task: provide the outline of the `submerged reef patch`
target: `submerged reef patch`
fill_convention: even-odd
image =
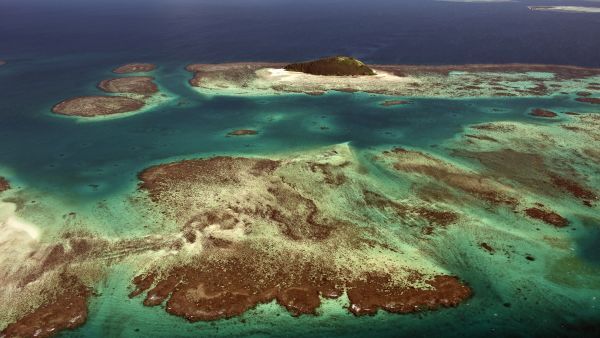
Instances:
[[[586,97],[580,97],[576,98],[576,101],[585,103],[596,104],[600,104],[600,98]]]
[[[116,96],[83,96],[65,100],[59,103],[52,108],[52,112],[63,115],[74,116],[91,117],[109,115],[135,111],[140,109],[144,106],[144,102],[131,98]]]
[[[390,106],[403,105],[409,104],[412,102],[405,100],[387,100],[383,102],[379,105],[386,107]]]
[[[538,108],[532,110],[531,115],[535,116],[540,117],[552,118],[558,116],[557,114],[549,110],[542,109]]]
[[[140,72],[148,72],[152,71],[157,68],[154,64],[144,63],[129,63],[131,64],[126,64],[114,69],[113,72],[117,74],[137,73]]]
[[[544,222],[555,226],[561,228],[566,226],[570,223],[568,220],[556,213],[551,211],[547,211],[537,207],[529,208],[525,210],[526,214],[531,218],[538,219]]]
[[[255,130],[247,129],[240,129],[232,131],[226,134],[229,136],[236,136],[255,135],[259,133]]]

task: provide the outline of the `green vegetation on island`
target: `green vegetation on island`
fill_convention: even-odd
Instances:
[[[374,71],[362,62],[354,58],[346,56],[336,56],[310,61],[290,64],[284,67],[286,71],[294,71],[306,73],[314,75],[343,76],[375,75]]]

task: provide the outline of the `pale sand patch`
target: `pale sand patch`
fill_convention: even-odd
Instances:
[[[421,79],[411,76],[400,77],[381,70],[374,70],[377,75],[367,76],[327,76],[315,75],[298,72],[287,71],[281,68],[262,68],[255,72],[256,77],[246,86],[241,86],[233,81],[221,80],[204,81],[201,86],[203,94],[210,94],[205,91],[215,91],[221,94],[272,95],[280,92],[322,94],[328,91],[344,91],[393,92],[405,91],[409,84],[421,83]]]
[[[264,68],[256,71],[258,78],[271,84],[272,88],[280,85],[284,85],[292,90],[296,89],[302,91],[308,88],[314,88],[326,90],[333,90],[348,89],[359,90],[362,88],[379,88],[383,89],[392,85],[396,86],[411,83],[420,82],[420,80],[413,76],[400,77],[381,70],[373,70],[377,75],[361,76],[329,76],[315,75],[298,72],[293,72],[278,68]]]
[[[14,242],[18,239],[19,246],[31,242],[36,242],[39,240],[40,234],[38,227],[16,216],[16,204],[4,202],[0,202],[0,256],[8,246],[6,244]]]
[[[583,13],[600,13],[600,7],[596,7],[574,6],[528,6],[529,9],[535,11],[549,11],[562,12]]]

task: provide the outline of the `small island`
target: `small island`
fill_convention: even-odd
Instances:
[[[152,94],[158,92],[158,86],[153,82],[154,78],[152,77],[134,76],[126,77],[109,79],[101,81],[97,87],[106,92],[113,93],[122,93],[147,94]]]
[[[52,112],[58,114],[71,116],[90,117],[109,115],[134,111],[138,110],[144,106],[144,102],[130,98],[118,96],[83,96],[67,99],[57,104],[52,108]]]
[[[582,80],[581,90],[585,89],[591,91],[597,88],[595,76],[600,75],[600,68],[591,68],[568,66],[526,64],[486,65],[477,64],[465,65],[388,65],[376,64],[367,66],[357,60],[346,57],[335,57],[300,63],[289,64],[252,62],[244,63],[202,64],[190,64],[185,69],[194,75],[188,82],[201,93],[225,95],[245,95],[295,93],[303,93],[309,95],[321,95],[329,91],[337,91],[347,93],[360,92],[400,97],[406,99],[412,97],[460,97],[489,96],[495,97],[546,96],[568,91],[565,80]],[[516,86],[516,81],[522,84]]]
[[[2,60],[0,60],[0,66],[4,65],[5,63],[6,65],[6,61]]]
[[[354,58],[346,56],[336,56],[334,57],[323,58],[317,60],[290,64],[284,67],[285,70],[305,73],[314,75],[337,76],[352,76],[375,75],[374,71],[362,62]]]
[[[156,65],[147,63],[132,63],[124,65],[123,65],[113,70],[114,73],[119,74],[137,73],[142,72],[148,72],[152,71],[156,69]]]

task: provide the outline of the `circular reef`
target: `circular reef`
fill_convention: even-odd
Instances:
[[[73,116],[90,117],[110,115],[134,111],[138,110],[145,105],[142,101],[125,97],[117,96],[84,96],[67,99],[57,104],[52,108],[52,112],[63,115]]]

